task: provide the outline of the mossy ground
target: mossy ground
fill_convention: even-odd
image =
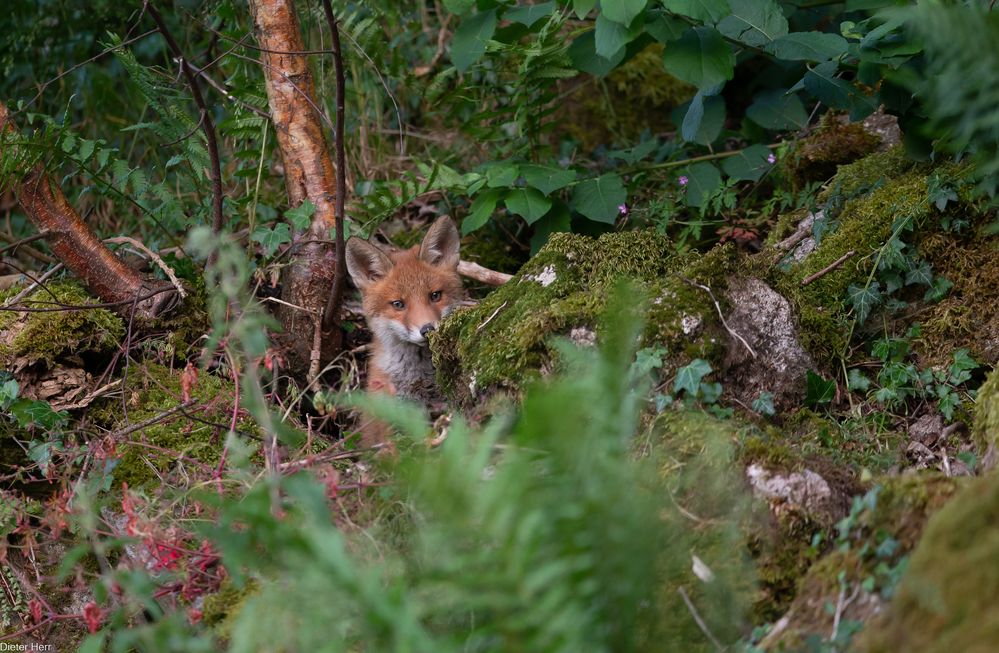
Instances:
[[[125,333],[125,325],[122,319],[107,309],[88,309],[35,312],[0,311],[0,363],[7,367],[35,363],[53,364],[57,357],[66,353],[97,352],[108,352],[118,347]],[[46,284],[45,288],[34,291],[19,304],[25,308],[52,309],[61,305],[74,306],[97,303],[78,282],[71,280],[58,280]],[[0,303],[18,294],[22,289],[16,287],[0,292]]]
[[[782,164],[784,175],[790,182],[793,189],[800,189],[810,182],[827,180],[835,174],[838,166],[851,163],[873,152],[880,142],[878,137],[870,133],[859,123],[848,123],[831,111],[823,116],[820,126],[811,134],[797,142]]]
[[[976,404],[974,412],[973,436],[983,452],[990,445],[999,446],[999,371],[993,370],[987,380],[979,389],[976,399]]]

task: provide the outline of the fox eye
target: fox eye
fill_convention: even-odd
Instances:
[[[442,291],[438,290],[437,291],[433,291],[430,295],[430,299],[432,302],[436,302],[440,300],[442,293]]]
[[[405,305],[405,303],[401,300],[394,300],[390,302],[390,303],[392,307],[398,310],[400,310],[404,309]]]

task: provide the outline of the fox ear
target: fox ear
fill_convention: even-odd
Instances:
[[[380,249],[368,242],[352,236],[346,243],[346,264],[351,277],[359,288],[364,289],[387,275],[393,265],[388,256]]]
[[[449,216],[442,216],[434,222],[424,239],[420,247],[419,258],[428,264],[443,267],[457,267],[459,260],[460,237],[454,223]]]

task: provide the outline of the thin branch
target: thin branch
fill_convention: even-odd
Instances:
[[[114,244],[129,244],[144,252],[166,275],[177,290],[181,298],[186,298],[186,293],[181,283],[172,269],[163,260],[163,259],[139,241],[129,237],[122,236],[120,237],[108,238],[103,242]]]
[[[345,107],[345,79],[338,21],[333,13],[330,0],[323,0],[323,8],[331,32],[333,56],[335,71],[335,98],[336,106],[334,140],[336,186],[334,203],[335,233],[335,268],[333,284],[323,315],[322,326],[327,330],[339,326],[340,311],[347,273],[345,261],[344,221],[346,186],[346,171],[344,137]]]
[[[222,208],[223,196],[219,150],[214,123],[202,96],[196,72],[188,62],[153,3],[147,0],[146,9],[157,25],[169,48],[178,62],[191,90],[193,98],[201,113],[211,162],[210,174],[212,186],[213,202],[213,233],[219,233],[223,226],[224,217]]]
[[[488,285],[495,286],[503,285],[513,278],[513,275],[508,274],[489,269],[472,262],[461,260],[458,265],[457,270],[460,275],[464,276]]]
[[[708,628],[706,624],[701,617],[686,592],[683,586],[679,586],[677,590],[691,615],[702,632],[710,641],[718,651],[724,651],[725,649]]]
[[[757,354],[745,339],[737,332],[729,326],[724,316],[719,303],[711,290],[708,286],[697,283],[683,277],[681,277],[683,281],[708,293],[715,307],[723,326],[730,334],[741,342],[752,356],[756,358]]]
[[[839,267],[849,259],[856,254],[856,251],[850,250],[838,259],[821,270],[800,281],[800,286],[806,286]]]

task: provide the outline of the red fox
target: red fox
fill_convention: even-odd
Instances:
[[[373,392],[384,392],[429,404],[440,400],[426,337],[436,324],[465,298],[458,271],[460,239],[454,222],[445,215],[435,221],[420,245],[407,250],[385,251],[366,241],[353,237],[346,243],[346,262],[350,275],[361,291],[365,316],[373,336],[371,356],[369,360],[367,390]],[[385,439],[384,427],[371,423],[362,426],[362,441],[368,446]]]

